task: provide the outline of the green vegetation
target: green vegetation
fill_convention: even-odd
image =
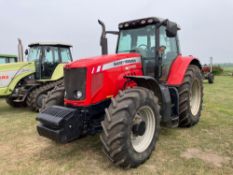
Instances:
[[[231,66],[229,66],[223,67],[224,71],[223,75],[228,75],[229,77],[229,75],[233,76],[233,65]]]
[[[222,67],[220,66],[213,66],[212,70],[213,69],[212,71],[214,75],[221,75],[223,72],[224,71]]]
[[[196,174],[211,175],[216,174],[231,175],[233,171],[233,107],[233,77],[227,76],[217,76],[214,84],[209,84],[205,81],[204,102],[202,116],[199,124],[192,128],[186,129],[172,129],[162,128],[157,146],[150,159],[137,169],[123,170],[116,167],[109,161],[101,151],[101,147],[99,135],[89,136],[65,145],[59,145],[47,139],[38,136],[36,130],[36,123],[35,119],[36,113],[31,112],[25,108],[23,109],[14,109],[10,107],[2,100],[0,100],[0,131],[1,135],[0,140],[0,174],[20,174],[24,175],[39,174],[47,175],[56,174],[130,174],[164,174],[168,175],[181,174]]]

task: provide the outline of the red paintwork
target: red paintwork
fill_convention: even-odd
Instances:
[[[85,59],[81,59],[68,64],[65,67],[65,69],[68,69],[84,67],[87,68],[86,91],[86,96],[85,100],[71,100],[65,99],[65,104],[75,106],[82,106],[84,107],[96,104],[109,98],[113,97],[117,95],[119,91],[125,87],[132,86],[136,85],[131,83],[125,83],[128,81],[123,77],[126,75],[135,75],[139,76],[143,75],[141,62],[132,63],[115,67],[103,71],[103,65],[116,61],[128,58],[142,57],[136,53],[129,53],[125,54],[118,54],[101,56]],[[174,85],[178,86],[182,83],[184,75],[191,61],[195,59],[191,56],[183,57],[180,54],[173,63],[171,67],[170,72],[168,78],[167,85]],[[77,81],[79,81],[79,78],[77,74]]]
[[[139,54],[135,53],[125,53],[121,54],[116,54],[108,55],[104,55],[88,58],[82,58],[78,60],[72,62],[66,65],[65,64],[65,68],[73,68],[84,67],[88,67],[98,66],[102,64],[108,63],[114,61],[120,60],[125,58],[138,57],[142,57]]]
[[[208,73],[212,71],[211,70],[209,66],[204,66],[202,69],[202,70],[204,73]]]
[[[170,71],[168,77],[167,83],[165,83],[169,86],[180,86],[182,84],[184,76],[188,67],[193,60],[197,60],[199,63],[198,59],[197,59],[192,56],[185,56],[179,55],[174,61],[171,66]]]
[[[123,89],[126,79],[122,77],[126,75],[143,75],[142,68],[142,63],[134,63],[117,67],[110,69],[106,70],[102,70],[104,64],[110,63],[114,61],[121,60],[125,58],[142,57],[136,53],[132,53],[128,54],[119,54],[102,56],[86,59],[81,59],[68,64],[64,67],[69,69],[81,67],[87,67],[86,94],[86,99],[81,101],[77,100],[71,100],[65,99],[65,104],[69,104],[73,106],[90,106],[90,104],[95,104],[112,97],[117,95],[119,90]],[[99,73],[97,70],[99,66],[100,68]],[[77,76],[77,82],[78,80],[78,74]]]

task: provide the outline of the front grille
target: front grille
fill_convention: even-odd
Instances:
[[[66,96],[65,98],[69,100],[81,100],[85,99],[86,92],[85,88],[86,90],[86,68],[74,68],[72,69],[64,69],[64,78],[65,86]],[[82,97],[78,99],[76,95],[77,90],[82,92]]]

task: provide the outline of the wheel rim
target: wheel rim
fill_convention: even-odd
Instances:
[[[190,107],[192,115],[194,116],[198,114],[201,102],[201,89],[200,84],[198,80],[195,80],[192,84],[191,90],[190,93]]]
[[[145,151],[149,146],[154,136],[155,127],[156,123],[154,113],[152,109],[148,106],[144,106],[140,108],[139,109],[134,117],[133,121],[133,125],[137,124],[139,120],[140,121],[145,122],[145,130],[143,135],[135,135],[132,130],[131,132],[131,141],[132,145],[135,150],[135,151],[140,153]]]

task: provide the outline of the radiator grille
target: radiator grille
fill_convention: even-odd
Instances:
[[[71,100],[81,100],[85,99],[86,91],[86,68],[76,68],[74,69],[64,69],[64,77],[65,87],[66,95],[66,99]],[[78,99],[76,95],[77,90],[82,92],[82,97]]]

